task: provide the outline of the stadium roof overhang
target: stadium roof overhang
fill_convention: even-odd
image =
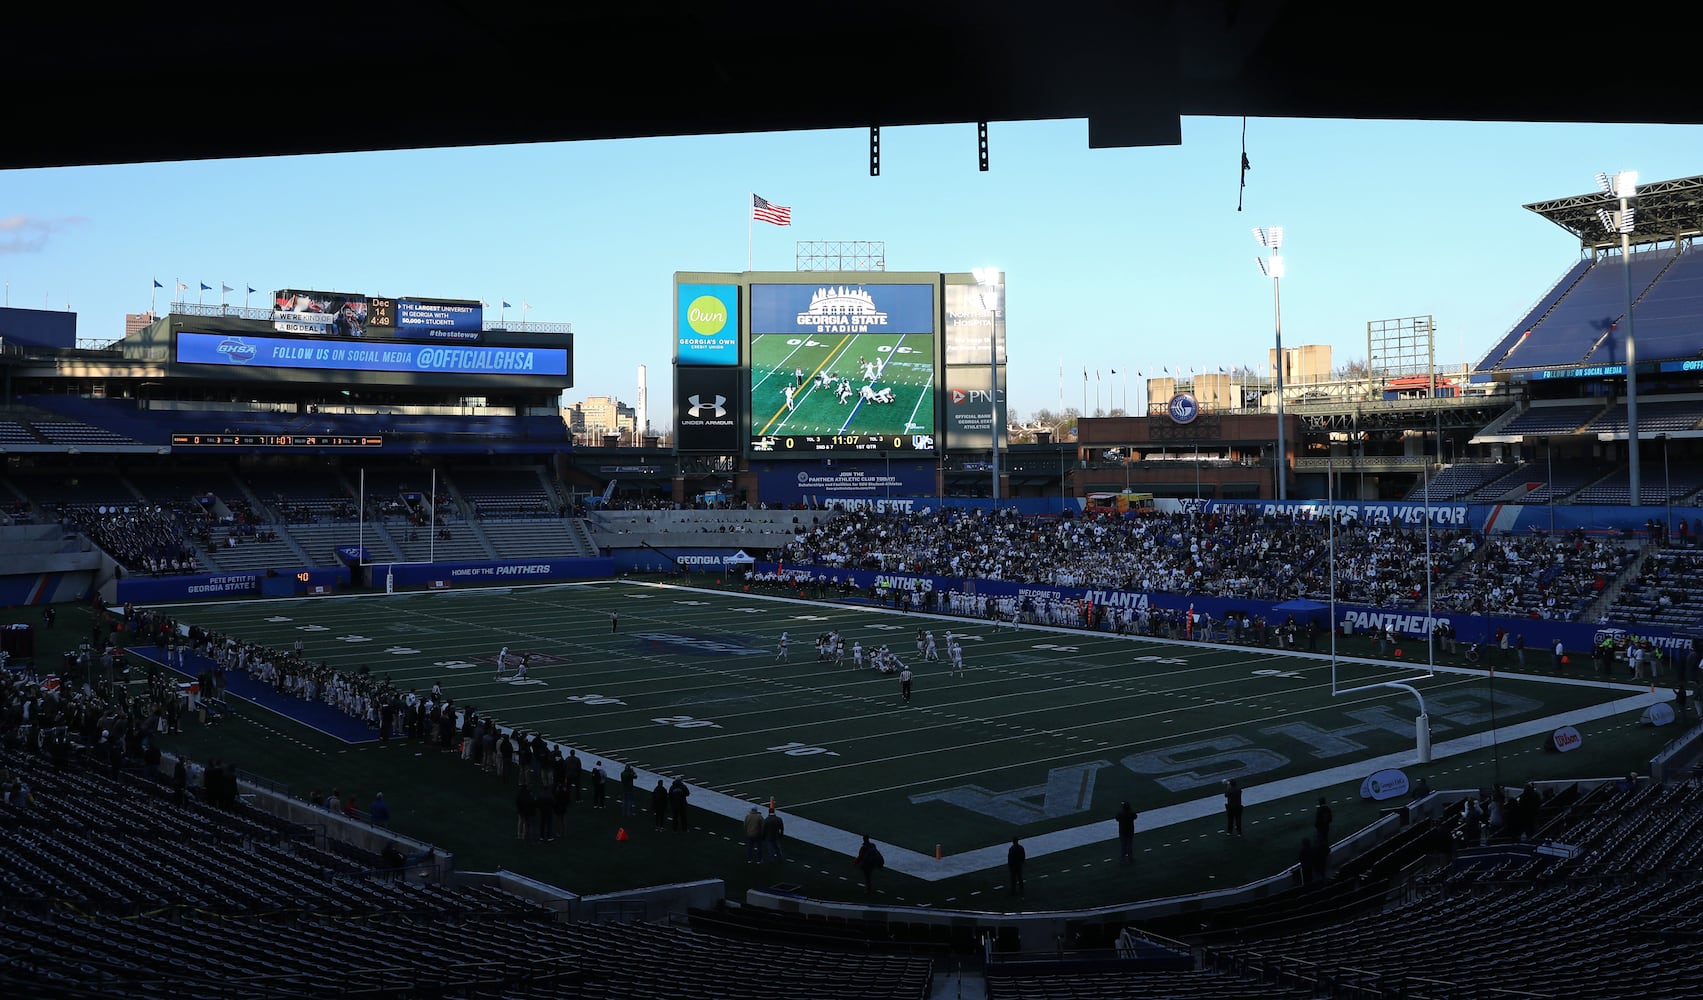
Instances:
[[[1703,106],[1684,85],[1570,87],[1556,82],[1554,52],[1577,50],[1583,30],[1573,18],[1533,16],[1523,5],[1479,5],[1467,21],[1448,5],[1408,4],[1371,11],[1298,0],[1103,0],[1067,7],[993,0],[971,5],[880,0],[851,6],[758,0],[733,7],[646,4],[485,2],[229,4],[187,0],[165,11],[144,5],[25,4],[7,12],[8,52],[0,66],[13,142],[0,147],[0,168],[719,133],[1084,118],[1094,147],[1179,143],[1181,115],[1566,122],[1703,123]],[[1640,6],[1640,24],[1685,23],[1690,7]],[[965,133],[966,165],[978,162],[974,131]],[[1256,170],[1262,167],[1257,129],[1248,152]],[[996,166],[1002,151],[996,128],[988,151]]]
[[[1630,237],[1633,245],[1670,241],[1703,234],[1703,175],[1639,184],[1635,201],[1635,228]],[[1594,250],[1618,248],[1620,235],[1607,233],[1598,211],[1618,209],[1619,203],[1616,195],[1600,192],[1584,194],[1528,204],[1524,206],[1566,230],[1580,240],[1581,248]]]

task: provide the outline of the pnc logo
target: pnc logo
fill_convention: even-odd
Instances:
[[[952,389],[950,393],[951,402],[956,405],[965,402],[968,397],[968,393],[960,389]]]
[[[702,295],[692,301],[687,308],[687,324],[693,332],[703,336],[709,336],[721,332],[728,323],[728,306],[720,299],[711,295]]]
[[[726,396],[716,395],[713,402],[704,403],[699,395],[694,394],[688,397],[687,402],[690,404],[685,411],[693,418],[702,418],[706,411],[713,411],[713,418],[720,418],[725,416],[727,412],[725,408]]]
[[[239,338],[232,337],[221,340],[216,349],[218,353],[227,357],[232,361],[240,364],[244,364],[253,360],[258,354],[257,348],[253,345],[247,344]]]

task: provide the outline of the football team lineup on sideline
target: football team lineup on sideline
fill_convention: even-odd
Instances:
[[[1375,686],[1396,681],[1417,688],[1426,702],[1435,761],[1480,751],[1515,753],[1562,726],[1611,725],[1666,697],[1636,685],[1438,667],[1429,678],[1390,664],[1272,650],[969,619],[633,581],[156,607],[182,623],[265,648],[292,650],[333,674],[388,679],[398,696],[436,691],[453,704],[613,766],[637,768],[642,785],[683,777],[696,807],[737,819],[754,804],[776,802],[788,817],[788,836],[852,854],[865,834],[887,845],[888,866],[930,881],[1002,865],[1009,837],[1020,833],[1035,857],[1109,839],[1119,802],[1134,802],[1142,829],[1160,828],[1219,813],[1224,782],[1236,779],[1248,805],[1345,785],[1415,761],[1415,705],[1409,693]],[[352,743],[372,743],[379,733],[355,712],[312,716],[256,678],[231,675],[228,693]],[[914,677],[912,698],[901,697],[899,677]],[[134,655],[166,659],[144,645]]]

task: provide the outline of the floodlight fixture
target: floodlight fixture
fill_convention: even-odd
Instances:
[[[991,455],[991,495],[996,511],[1000,495],[999,414],[998,347],[998,288],[1002,283],[1002,273],[998,267],[976,267],[971,272],[977,282],[979,299],[983,307],[989,314],[989,332],[988,339],[989,361],[990,447]]]
[[[1284,276],[1285,268],[1285,261],[1282,256],[1275,254],[1269,257],[1257,257],[1256,261],[1265,276],[1275,279],[1279,279]]]
[[[1618,198],[1618,212],[1598,209],[1597,217],[1607,231],[1620,237],[1624,324],[1623,343],[1626,378],[1627,454],[1629,506],[1641,506],[1641,473],[1640,450],[1641,440],[1638,415],[1638,379],[1631,268],[1631,239],[1636,223],[1635,211],[1629,202],[1637,196],[1637,171],[1622,170],[1611,178],[1600,172],[1595,177],[1600,189]]]
[[[1252,231],[1256,238],[1262,246],[1275,251],[1281,248],[1284,234],[1283,227],[1255,227]]]

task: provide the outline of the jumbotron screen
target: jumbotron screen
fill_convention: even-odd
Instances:
[[[834,451],[935,451],[935,287],[927,284],[752,284],[751,307],[751,447],[754,452],[799,453]]]

